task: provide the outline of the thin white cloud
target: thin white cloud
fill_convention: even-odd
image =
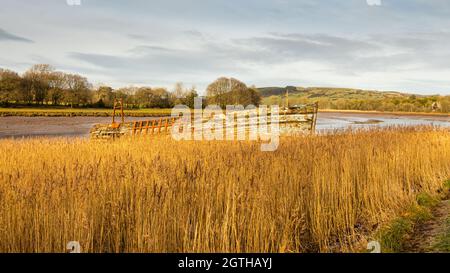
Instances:
[[[33,41],[29,39],[19,36],[12,34],[0,28],[0,41],[9,41],[20,42],[33,43]]]

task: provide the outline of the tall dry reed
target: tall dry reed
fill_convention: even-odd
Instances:
[[[168,138],[98,142],[68,139],[0,140],[0,252],[63,252],[68,241],[80,241],[83,252],[271,252],[354,251],[360,242],[366,240],[375,227],[399,215],[415,202],[416,195],[422,192],[435,193],[450,176],[450,132],[428,128],[379,130],[330,135],[282,138],[277,152],[261,152],[259,142],[176,142]]]

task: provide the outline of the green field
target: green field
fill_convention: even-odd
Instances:
[[[41,116],[60,117],[81,116],[89,116],[100,117],[111,116],[113,112],[112,109],[100,109],[88,108],[84,109],[80,108],[0,108],[0,116],[26,116],[30,117]],[[137,117],[160,116],[167,116],[171,114],[171,109],[155,109],[144,109],[128,110],[124,110],[125,116]]]

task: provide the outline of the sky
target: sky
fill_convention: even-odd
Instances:
[[[262,86],[311,86],[344,87],[379,90],[394,90],[413,93],[450,95],[450,1],[446,0],[218,0],[42,0],[0,0],[0,67],[22,72],[37,63],[49,63],[58,70],[84,75],[95,85],[105,84],[113,87],[132,86],[173,87],[176,82],[183,82],[186,87],[195,86],[201,93],[209,83],[222,76],[237,78],[249,85]]]

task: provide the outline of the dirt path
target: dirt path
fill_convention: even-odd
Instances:
[[[446,200],[439,203],[433,210],[433,218],[418,226],[410,240],[406,244],[406,252],[421,253],[450,252],[450,200]]]

